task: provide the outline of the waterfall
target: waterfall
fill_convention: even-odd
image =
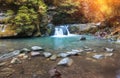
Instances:
[[[67,25],[63,25],[59,26],[56,26],[55,28],[54,35],[52,36],[57,37],[63,37],[70,36],[71,35],[68,29],[69,26]]]
[[[0,24],[0,30],[1,32],[5,32],[6,25],[2,24]]]

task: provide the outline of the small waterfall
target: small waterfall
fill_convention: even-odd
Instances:
[[[60,25],[62,26],[57,26],[55,27],[55,31],[53,37],[66,37],[71,35],[68,29],[69,26],[67,25]]]
[[[5,32],[6,26],[7,25],[1,24],[0,25],[0,30],[1,32]]]

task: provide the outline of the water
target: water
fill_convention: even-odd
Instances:
[[[73,49],[78,49],[83,47],[86,46],[93,48],[100,49],[98,48],[105,47],[111,47],[115,46],[111,43],[110,43],[106,40],[101,40],[95,39],[95,37],[94,36],[84,35],[87,39],[86,41],[80,41],[80,39],[81,35],[74,35],[76,36],[62,37],[43,37],[33,38],[17,39],[1,39],[0,42],[0,53],[5,52],[6,52],[11,49],[17,50],[15,49],[29,48],[33,46],[39,46],[43,47],[46,51],[55,52],[60,52],[69,51]]]
[[[55,27],[55,32],[53,37],[64,37],[73,36],[72,33],[71,35],[68,29],[68,25],[63,25]]]

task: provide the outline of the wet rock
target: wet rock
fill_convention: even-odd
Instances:
[[[86,37],[83,36],[79,39],[83,41],[84,40],[86,40]]]
[[[21,63],[21,61],[17,58],[14,57],[11,61],[10,63],[13,64]]]
[[[51,56],[53,54],[49,52],[44,52],[43,55],[47,58]]]
[[[39,46],[34,46],[30,48],[32,49],[30,50],[37,51],[43,51],[43,48]]]
[[[58,57],[62,57],[63,58],[69,56],[71,54],[65,53],[60,53],[59,52]]]
[[[31,51],[33,52],[29,53],[32,55],[30,56],[39,56],[40,54],[40,52]]]
[[[57,55],[55,54],[51,56],[50,59],[50,60],[54,60],[53,61],[57,59]]]
[[[68,58],[63,58],[63,59],[59,61],[57,65],[62,65],[71,66],[73,64],[73,60],[72,59],[67,57]]]
[[[21,53],[25,53],[24,52],[26,53],[32,51],[26,48],[22,48],[24,49],[21,49]]]
[[[20,50],[15,50],[15,51],[5,54],[1,56],[0,55],[0,60],[3,60],[17,55],[20,54]]]
[[[115,49],[111,48],[106,48],[104,49],[108,52],[111,52]]]
[[[93,56],[93,58],[98,59],[102,59],[103,58],[103,54],[97,54]]]

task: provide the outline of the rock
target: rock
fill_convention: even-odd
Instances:
[[[103,55],[101,54],[97,54],[93,56],[93,58],[98,59],[104,58],[103,57]]]
[[[13,64],[21,63],[21,61],[17,58],[14,57],[11,61],[10,63]]]
[[[43,55],[48,58],[49,57],[53,54],[49,52],[44,52]]]
[[[81,50],[77,50],[73,49],[72,51],[68,52],[66,52],[70,55],[76,55],[84,51],[85,50],[79,49]]]
[[[68,58],[63,58],[63,59],[59,61],[57,65],[62,65],[71,66],[73,62],[73,60],[67,57]]]
[[[4,66],[6,63],[7,62],[2,62],[1,64],[0,62],[0,67]]]
[[[12,55],[16,55],[20,54],[20,50],[16,50],[12,52],[14,54]]]
[[[61,78],[61,74],[60,71],[55,68],[54,68],[50,70],[49,71],[50,77],[53,78]]]
[[[79,39],[83,41],[84,40],[86,40],[86,37],[83,36]]]
[[[108,52],[111,52],[115,49],[111,48],[106,48],[104,49]]]
[[[90,48],[87,48],[83,50],[87,51],[92,51],[94,49]]]
[[[32,51],[30,54],[32,55],[30,56],[39,56],[40,54],[40,52],[36,52]]]
[[[114,43],[116,43],[120,44],[120,40],[118,40]]]
[[[58,57],[62,57],[63,58],[69,56],[71,54],[65,53],[60,53],[59,52]]]
[[[21,49],[21,53],[25,53],[23,52],[27,53],[25,52],[30,52],[30,50],[26,48],[22,48],[24,49]]]
[[[113,55],[113,53],[106,53],[105,56],[108,57],[109,57]]]
[[[57,54],[56,56],[55,54],[51,56],[50,59],[50,60],[54,60],[53,61],[57,59]]]
[[[1,56],[0,55],[0,60],[3,60],[17,55],[20,54],[20,50],[15,50],[15,51],[5,54]]]
[[[83,50],[78,50],[72,49],[72,52],[74,52],[78,53],[82,51]]]
[[[43,48],[38,46],[34,46],[30,48],[34,51],[43,51]]]
[[[79,53],[77,52],[72,51],[70,52],[65,52],[69,55],[77,55]]]
[[[21,54],[19,54],[18,57],[22,59],[27,59],[28,57],[29,56],[24,53]]]

